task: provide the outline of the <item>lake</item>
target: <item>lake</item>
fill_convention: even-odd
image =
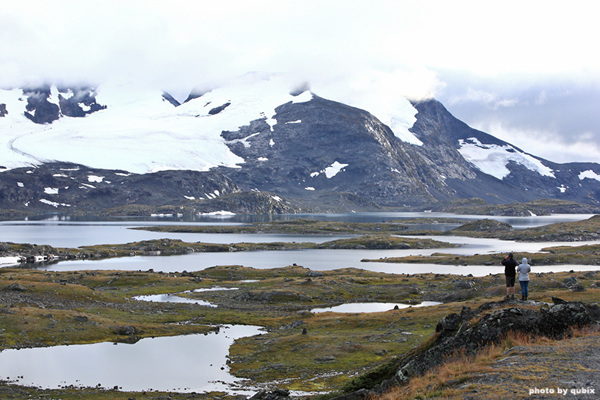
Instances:
[[[244,383],[229,374],[226,363],[228,351],[235,338],[260,334],[259,327],[227,326],[218,334],[179,336],[141,340],[133,345],[105,343],[2,351],[0,355],[0,368],[3,378],[18,384],[51,388],[70,385],[92,387],[99,386],[129,391],[159,390],[185,392],[220,390],[249,395]],[[195,271],[218,265],[241,265],[258,268],[274,268],[296,264],[315,270],[327,270],[350,267],[389,273],[432,273],[482,276],[504,272],[499,260],[495,266],[449,266],[430,264],[397,264],[378,262],[364,262],[360,260],[413,255],[426,255],[441,251],[458,255],[515,252],[535,252],[547,246],[592,244],[597,242],[575,243],[523,243],[493,239],[479,239],[450,236],[430,238],[462,245],[456,248],[419,250],[304,250],[215,253],[197,253],[174,256],[142,256],[95,260],[64,261],[38,268],[59,271],[90,270],[150,270],[169,272]],[[554,223],[588,219],[592,215],[557,215],[538,217],[493,217],[469,216],[439,213],[354,213],[346,214],[312,215],[232,216],[225,218],[203,216],[189,222],[177,218],[129,219],[105,221],[55,217],[41,220],[0,222],[0,242],[45,244],[57,247],[74,247],[99,244],[113,244],[164,238],[215,243],[256,242],[323,242],[351,236],[259,234],[210,234],[149,232],[129,229],[133,227],[173,224],[242,224],[256,221],[313,218],[357,222],[376,222],[417,218],[460,218],[466,220],[493,218],[520,228],[531,227]],[[389,310],[396,304],[365,304],[357,303],[313,312],[368,312]],[[569,265],[553,266],[533,265],[533,272],[573,270],[597,270],[596,266]],[[145,301],[193,301],[174,295],[157,295],[138,298]],[[448,230],[458,225],[427,223],[417,225],[419,229]],[[210,307],[211,303],[193,300],[199,304]]]
[[[523,243],[493,239],[482,239],[446,236],[442,237],[432,236],[431,238],[461,245],[457,248],[418,250],[307,250],[266,251],[219,253],[197,253],[173,256],[142,256],[96,260],[82,260],[64,261],[39,268],[60,271],[87,270],[149,270],[168,272],[195,271],[218,265],[241,265],[257,268],[275,268],[295,264],[315,270],[327,270],[352,267],[373,271],[391,273],[447,273],[479,276],[501,272],[501,266],[446,266],[431,264],[394,264],[379,262],[366,263],[360,260],[413,255],[426,255],[440,251],[460,255],[513,252],[518,256],[518,252],[535,252],[547,246],[592,244],[596,242],[562,243],[551,242],[539,243]],[[466,220],[477,220],[485,217],[473,215],[459,215],[444,213],[415,212],[411,213],[375,213],[272,215],[268,216],[236,215],[226,217],[200,216],[194,221],[185,221],[174,218],[157,218],[146,220],[123,219],[110,221],[84,220],[53,218],[35,221],[0,221],[0,241],[23,243],[46,244],[57,247],[76,247],[86,245],[123,243],[164,238],[179,239],[188,242],[228,243],[247,242],[310,242],[319,243],[351,236],[343,235],[232,234],[179,233],[152,232],[129,229],[134,227],[179,224],[197,225],[240,224],[264,220],[283,220],[306,218],[356,222],[376,222],[420,218],[458,218]],[[552,223],[581,220],[591,218],[589,214],[558,214],[549,216],[513,217],[490,217],[520,228],[531,227]],[[534,266],[536,272],[597,269],[592,266],[564,265],[550,267]],[[440,229],[441,223],[418,224],[421,229]]]

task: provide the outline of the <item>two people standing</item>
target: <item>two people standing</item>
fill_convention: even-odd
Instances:
[[[509,253],[502,261],[502,263],[505,267],[506,291],[506,299],[514,299],[516,274],[518,271],[519,275],[519,280],[522,296],[522,300],[527,300],[528,295],[529,275],[531,268],[527,261],[527,258],[523,258],[521,264],[518,265],[514,258],[513,253]]]

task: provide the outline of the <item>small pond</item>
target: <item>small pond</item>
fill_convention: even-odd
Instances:
[[[220,391],[234,392],[246,395],[255,393],[240,380],[231,375],[226,363],[229,350],[235,339],[260,334],[262,328],[255,326],[228,325],[221,327],[218,333],[150,338],[143,339],[134,344],[125,344],[103,343],[0,351],[0,369],[3,379],[17,384],[51,389],[67,386],[117,388],[124,391],[153,391],[201,392]]]
[[[196,304],[204,306],[213,307],[217,307],[217,306],[207,301],[190,298],[184,296],[180,296],[179,293],[169,294],[144,295],[134,296],[133,299],[142,301],[161,302],[185,303]],[[239,288],[212,287],[213,288],[196,289],[189,291],[181,292],[184,293],[194,293],[210,291],[236,290]]]
[[[345,313],[364,313],[383,312],[395,309],[396,307],[400,309],[412,307],[422,307],[438,305],[442,303],[436,302],[426,301],[414,305],[399,303],[383,303],[379,302],[355,303],[348,303],[332,307],[311,309],[310,311],[314,313],[330,312]]]

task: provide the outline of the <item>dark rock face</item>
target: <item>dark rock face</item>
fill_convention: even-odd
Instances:
[[[422,146],[407,143],[397,138],[391,130],[366,111],[314,96],[309,102],[284,104],[276,108],[275,125],[266,118],[253,121],[235,131],[222,133],[231,151],[245,160],[240,169],[228,169],[224,172],[244,190],[256,189],[278,193],[313,205],[322,204],[325,197],[334,193],[348,193],[379,206],[401,207],[406,206],[426,207],[449,202],[455,199],[478,197],[492,204],[522,202],[543,198],[556,198],[583,202],[598,201],[596,194],[600,191],[600,182],[590,179],[581,180],[578,174],[587,169],[600,172],[600,166],[593,164],[569,164],[568,168],[542,160],[547,166],[555,170],[556,178],[545,176],[512,162],[507,166],[512,173],[502,180],[481,172],[459,153],[459,141],[474,138],[487,145],[504,146],[508,144],[488,134],[471,128],[455,118],[436,100],[413,104],[418,111],[416,124],[409,130],[423,142]],[[567,186],[578,190],[558,190]]]
[[[291,398],[289,390],[281,389],[276,389],[271,392],[267,392],[266,390],[262,390],[256,393],[256,394],[249,398],[249,400],[286,400]]]
[[[518,307],[506,308],[497,308],[504,303],[487,303],[474,310],[464,306],[460,314],[452,313],[441,319],[436,327],[436,332],[426,346],[422,346],[423,350],[410,352],[402,359],[394,377],[367,391],[363,389],[357,393],[336,397],[335,400],[346,400],[358,398],[367,398],[368,393],[381,392],[393,386],[407,382],[412,377],[422,375],[458,355],[471,355],[486,346],[501,342],[509,332],[523,333],[532,336],[537,335],[559,339],[569,335],[571,328],[587,326],[600,323],[600,307],[584,303],[556,301],[560,304],[551,305],[538,311]]]
[[[51,163],[39,168],[20,168],[2,172],[0,183],[0,202],[5,210],[23,210],[33,214],[58,213],[75,214],[79,213],[113,215],[132,215],[147,216],[151,214],[192,214],[228,211],[237,213],[266,214],[297,213],[301,210],[279,196],[263,192],[242,192],[239,187],[226,176],[216,171],[164,171],[148,174],[132,174],[124,171],[93,169],[81,165],[61,163]]]
[[[40,124],[47,124],[59,119],[61,116],[76,117],[84,117],[89,114],[106,108],[107,107],[96,102],[94,89],[85,87],[63,88],[57,88],[58,97],[56,99],[56,93],[52,94],[52,88],[48,86],[36,88],[28,89],[23,90],[23,95],[27,97],[27,102],[25,116],[35,123]]]
[[[82,87],[80,88],[65,88],[63,89],[59,88],[60,93],[59,96],[59,104],[62,115],[72,117],[84,117],[87,115],[107,108],[107,106],[98,104],[96,101],[94,89]],[[69,98],[62,94],[63,92],[68,93]]]
[[[27,103],[25,116],[35,123],[41,124],[50,123],[56,120],[60,117],[60,110],[58,105],[47,101],[50,96],[50,88],[39,88],[37,89],[31,89],[23,91],[27,98]]]
[[[0,105],[0,117],[5,117],[8,113],[6,106],[6,104],[2,103]]]
[[[598,307],[575,302],[554,305],[540,311],[536,311],[517,307],[499,309],[489,313],[481,314],[488,309],[493,309],[495,303],[489,303],[474,311],[467,307],[463,308],[461,314],[454,313],[447,316],[438,323],[434,343],[429,349],[405,360],[397,375],[403,379],[408,379],[412,376],[420,375],[440,364],[447,358],[458,352],[465,352],[470,355],[485,346],[499,342],[510,332],[520,332],[529,335],[538,335],[556,338],[561,338],[568,334],[570,328],[585,326],[598,321],[593,319],[591,315],[595,315]],[[477,316],[481,317],[479,321],[473,324],[470,321]]]
[[[47,164],[42,168],[21,168],[3,172],[0,182],[0,201],[5,209],[23,209],[38,213],[43,212],[64,212],[68,213],[87,212],[100,212],[113,207],[136,204],[147,205],[168,205],[204,203],[201,199],[208,201],[214,198],[239,192],[239,188],[227,178],[216,172],[168,171],[140,175],[128,173],[124,171],[92,169],[80,165],[59,163]]]
[[[149,174],[127,179],[113,177],[110,181],[134,186],[120,188],[100,183],[89,189],[87,195],[73,196],[53,203],[81,207],[74,202],[84,200],[95,204],[97,210],[104,202],[111,207],[135,204],[180,204],[177,200],[184,196],[197,198],[200,191],[209,196],[209,184],[200,184],[202,190],[191,188],[195,183],[212,181],[212,191],[232,193],[269,193],[284,197],[295,204],[295,208],[315,212],[340,212],[354,210],[378,210],[385,207],[440,209],[458,199],[480,198],[482,202],[497,204],[523,202],[543,198],[567,200],[596,205],[600,204],[600,180],[582,177],[581,173],[588,170],[600,175],[600,165],[592,163],[557,164],[537,158],[553,171],[555,177],[544,176],[512,161],[507,167],[511,174],[502,179],[483,173],[463,157],[459,151],[461,142],[469,141],[487,146],[509,146],[506,142],[470,127],[455,118],[436,100],[414,103],[417,119],[410,131],[421,141],[422,145],[410,144],[395,136],[394,132],[369,112],[313,95],[311,101],[279,105],[272,120],[265,116],[235,130],[220,133],[230,150],[245,161],[236,168],[217,167],[208,172],[181,171],[171,174]],[[60,88],[47,86],[22,91],[27,100],[25,116],[35,123],[47,124],[63,117],[84,117],[107,107],[97,103],[94,89],[82,87]],[[20,189],[5,187],[0,182],[0,199],[4,196],[15,209],[23,209],[28,200],[40,200],[28,185]],[[264,196],[265,205],[239,205],[239,198],[230,200],[241,209],[275,211],[283,209]],[[226,114],[231,102],[213,106],[209,114]],[[74,194],[81,185],[66,185],[57,194]],[[166,92],[162,97],[175,107],[180,104]],[[189,98],[201,97],[202,92],[195,90]],[[36,168],[53,170],[50,163]],[[0,116],[7,114],[0,104]],[[242,202],[257,201],[246,198]],[[487,229],[502,229],[498,226]]]
[[[588,203],[598,203],[599,182],[594,179],[580,179],[580,173],[589,170],[600,174],[600,165],[593,163],[573,163],[559,164],[534,156],[532,158],[542,162],[546,166],[553,170],[554,177],[542,175],[514,162],[510,162],[507,166],[510,174],[501,180],[476,170],[477,179],[462,179],[449,175],[446,184],[456,191],[455,198],[481,198],[492,204],[522,202],[538,199],[557,199]],[[430,100],[413,104],[418,111],[417,121],[410,130],[425,144],[424,148],[431,154],[441,154],[437,159],[447,163],[449,159],[438,152],[450,152],[450,148],[459,149],[461,140],[465,141],[474,138],[484,145],[506,146],[507,143],[493,136],[470,127],[450,114],[441,103],[435,100]]]
[[[229,102],[226,103],[220,106],[216,107],[212,109],[207,113],[210,115],[215,115],[219,113],[232,104]]]
[[[115,326],[111,327],[111,329],[115,334],[119,335],[132,336],[137,334],[140,333],[140,330],[134,326]]]
[[[245,190],[256,188],[298,198],[315,198],[325,193],[338,192],[351,193],[381,205],[421,204],[435,202],[437,197],[452,198],[452,192],[441,179],[442,172],[463,178],[476,176],[472,167],[463,160],[460,166],[433,160],[426,152],[397,138],[389,128],[368,112],[314,96],[312,101],[301,103],[287,103],[277,108],[275,117],[277,124],[270,126],[266,119],[256,120],[234,132],[225,132],[221,135],[226,139],[231,150],[246,161],[241,169],[226,172]],[[453,160],[460,161],[460,155],[452,147]],[[445,164],[454,170],[447,172]]]

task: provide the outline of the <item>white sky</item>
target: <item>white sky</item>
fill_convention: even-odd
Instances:
[[[184,99],[191,88],[209,88],[250,71],[283,73],[294,86],[307,81],[317,95],[341,101],[376,95],[391,98],[400,95],[416,98],[434,96],[462,121],[517,145],[523,150],[555,161],[600,161],[600,123],[597,118],[600,96],[600,56],[596,42],[600,36],[599,7],[594,0],[551,1],[345,0],[290,0],[100,1],[63,0],[57,1],[0,0],[0,87],[12,87],[43,82],[100,84],[108,80],[158,87]]]

